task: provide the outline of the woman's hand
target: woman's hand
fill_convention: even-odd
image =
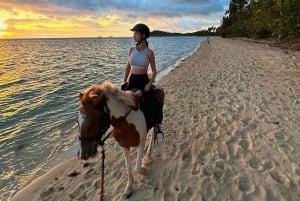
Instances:
[[[150,81],[146,86],[145,85],[144,91],[146,91],[146,92],[151,90],[152,84]]]
[[[127,90],[128,86],[128,82],[124,82],[121,86],[121,90]]]

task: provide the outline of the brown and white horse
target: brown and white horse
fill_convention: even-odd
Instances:
[[[141,166],[147,134],[147,127],[145,118],[143,113],[139,108],[139,104],[140,96],[131,91],[123,91],[108,81],[106,81],[99,85],[93,85],[82,93],[80,95],[81,106],[78,119],[80,132],[79,139],[80,144],[79,151],[79,158],[85,160],[96,155],[97,151],[97,147],[99,143],[103,138],[110,125],[113,127],[112,133],[114,138],[122,148],[125,157],[125,161],[128,172],[128,184],[125,193],[125,197],[128,198],[132,193],[133,180],[132,165],[130,154],[130,147],[136,147],[137,155],[135,167],[135,171],[141,174],[144,174],[144,170]],[[154,142],[155,134],[154,128],[153,130],[151,138],[145,158],[151,159],[151,154],[152,146]],[[159,93],[163,105],[164,94],[163,90],[159,89]]]

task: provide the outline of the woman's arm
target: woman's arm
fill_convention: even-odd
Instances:
[[[127,81],[131,68],[131,66],[129,62],[130,57],[132,50],[132,48],[130,48],[128,52],[127,63],[124,74],[124,82],[128,82]]]
[[[151,89],[151,87],[152,83],[156,80],[155,79],[157,73],[155,59],[154,53],[151,49],[148,53],[149,61],[151,68],[152,72],[149,83],[146,85],[145,90],[147,91]]]

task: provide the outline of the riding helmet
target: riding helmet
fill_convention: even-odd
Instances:
[[[141,33],[146,35],[146,38],[149,38],[150,34],[150,30],[148,26],[144,24],[140,23],[138,24],[137,24],[131,29],[129,30],[134,31],[136,31],[141,32]]]

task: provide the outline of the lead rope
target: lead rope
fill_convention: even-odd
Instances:
[[[104,143],[102,146],[102,153],[101,151],[102,155],[102,167],[101,184],[100,197],[100,201],[104,201],[104,172],[105,168],[104,164],[105,158],[105,154]]]

